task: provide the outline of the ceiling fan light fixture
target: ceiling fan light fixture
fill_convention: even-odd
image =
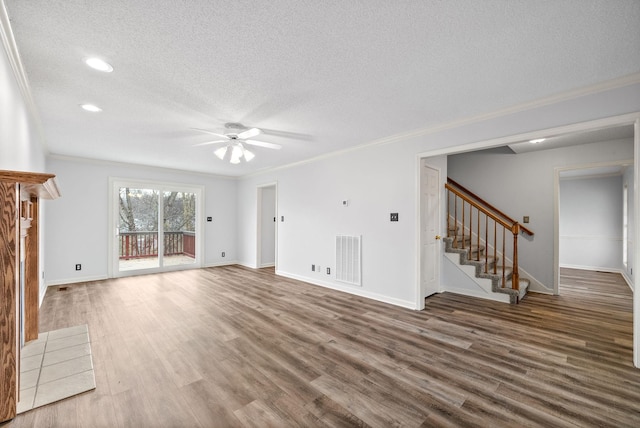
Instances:
[[[113,71],[113,67],[110,64],[103,60],[99,58],[95,57],[91,57],[86,59],[85,60],[85,64],[90,67],[96,70],[103,72],[109,73]]]
[[[219,159],[223,160],[227,152],[228,148],[228,146],[223,147],[219,148],[218,149],[214,151],[214,153]]]
[[[244,149],[244,155],[245,161],[249,162],[250,161],[255,157],[254,153],[246,149]]]
[[[243,155],[243,149],[239,146],[237,145],[233,147],[231,155],[230,163],[235,164],[241,163],[240,162],[240,160]]]

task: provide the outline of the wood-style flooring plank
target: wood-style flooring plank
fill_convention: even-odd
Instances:
[[[640,427],[640,371],[632,366],[632,294],[621,275],[562,269],[559,297],[530,293],[518,306],[444,293],[427,298],[424,311],[413,311],[277,276],[273,270],[229,266],[83,283],[49,289],[41,309],[40,330],[45,331],[88,323],[98,388],[93,391],[19,415],[5,428],[40,427],[284,427],[293,426],[316,427],[511,427],[515,426],[566,427]]]

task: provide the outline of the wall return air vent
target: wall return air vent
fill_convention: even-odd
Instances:
[[[354,236],[338,235],[336,238],[336,281],[358,286],[361,286],[361,236]]]

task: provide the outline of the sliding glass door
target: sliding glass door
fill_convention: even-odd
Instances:
[[[111,179],[112,197],[112,224],[115,230],[112,248],[112,276],[120,276],[197,267],[201,265],[200,225],[198,212],[201,206],[202,188],[196,187]]]
[[[196,193],[188,192],[164,191],[162,204],[163,208],[163,220],[164,266],[170,266],[187,265],[194,264],[196,259],[195,211],[196,203]]]
[[[158,238],[158,198],[159,192],[153,189],[130,187],[118,187],[118,204],[119,214],[117,239],[118,253],[118,271],[124,271],[159,268],[160,264],[158,249],[159,245]]]

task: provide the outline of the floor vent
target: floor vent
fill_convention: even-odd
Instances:
[[[338,235],[336,238],[336,280],[353,285],[361,286],[361,236],[350,236]]]

